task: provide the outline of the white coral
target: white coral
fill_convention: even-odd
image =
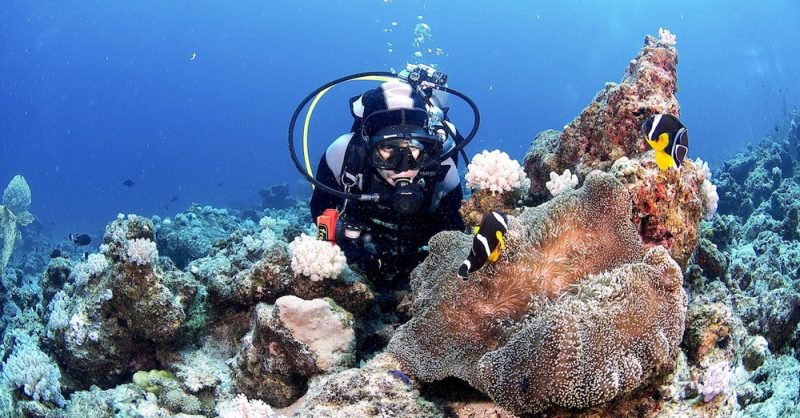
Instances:
[[[295,238],[293,242],[289,246],[292,258],[291,267],[294,273],[310,277],[312,281],[318,281],[324,278],[335,278],[341,273],[346,264],[346,259],[338,245],[332,245],[326,241],[320,241],[303,233],[300,237]]]
[[[546,182],[546,186],[552,195],[556,196],[566,191],[571,190],[577,186],[578,182],[577,176],[571,173],[570,169],[565,169],[563,173],[560,175],[555,172],[550,172],[550,181]]]
[[[676,45],[676,35],[672,33],[667,29],[660,27],[659,30],[658,34],[659,32],[660,41],[665,44],[673,46]]]
[[[704,207],[704,218],[708,220],[712,219],[717,210],[719,198],[716,185],[711,182],[711,171],[707,163],[698,158],[694,161],[699,167],[699,169],[704,176],[704,180],[700,187],[700,194]]]
[[[139,238],[128,241],[127,247],[127,254],[129,262],[140,265],[145,265],[152,264],[158,257],[158,253],[156,243],[151,240],[144,238]]]
[[[471,162],[468,166],[468,172],[465,177],[469,188],[474,189],[489,190],[494,194],[498,192],[505,192],[513,190],[525,190],[530,187],[530,181],[525,174],[524,170],[516,160],[512,160],[507,153],[496,150],[490,151],[484,150],[483,152],[474,156]]]
[[[87,284],[90,277],[101,275],[109,265],[109,263],[104,254],[95,253],[88,255],[88,256],[86,261],[78,264],[71,272],[70,277],[73,281],[76,287],[81,287]]]
[[[220,418],[279,418],[284,416],[275,413],[269,405],[260,400],[256,399],[248,400],[244,394],[240,394],[231,401],[226,401],[222,402],[218,409]]]
[[[65,401],[61,393],[60,379],[61,375],[58,367],[36,344],[22,344],[16,348],[6,361],[2,368],[2,372],[12,385],[23,390],[25,394],[37,401],[50,401],[59,406],[63,406]]]
[[[719,197],[717,191],[717,186],[712,184],[709,180],[704,180],[701,186],[700,190],[702,198],[704,205],[704,217],[708,220],[712,219],[717,210],[718,206]]]

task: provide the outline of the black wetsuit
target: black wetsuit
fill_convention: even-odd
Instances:
[[[441,164],[435,177],[428,178],[423,189],[424,200],[418,212],[406,217],[399,216],[387,206],[373,202],[348,201],[340,218],[357,229],[363,228],[361,238],[353,240],[344,238],[337,241],[351,265],[365,273],[374,281],[407,281],[410,273],[427,255],[426,247],[432,235],[445,230],[464,230],[465,226],[458,211],[463,197],[457,170],[451,158]],[[339,138],[330,146],[321,160],[316,173],[316,179],[331,188],[344,191],[342,180],[343,174],[359,175],[360,187],[354,185],[350,193],[384,193],[392,189],[373,167],[366,165],[365,151],[360,139],[349,134]],[[313,222],[325,209],[336,208],[341,210],[344,200],[316,188],[313,194],[310,205]],[[362,239],[368,235],[368,242]]]

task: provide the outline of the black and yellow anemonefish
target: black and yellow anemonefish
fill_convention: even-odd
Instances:
[[[462,280],[468,280],[468,274],[476,271],[483,267],[487,262],[493,263],[498,261],[501,251],[505,249],[505,236],[508,228],[506,215],[499,212],[491,212],[483,215],[480,225],[476,228],[471,250],[467,258],[460,267],[457,274]]]
[[[657,114],[648,118],[643,124],[641,129],[646,141],[656,152],[656,162],[659,167],[665,171],[672,167],[680,168],[685,157],[688,151],[688,133],[686,128],[675,116],[667,114]]]

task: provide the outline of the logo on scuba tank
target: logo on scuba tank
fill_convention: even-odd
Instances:
[[[328,229],[327,225],[323,224],[319,224],[321,225],[318,225],[318,231],[317,238],[318,240],[327,241],[328,239]]]

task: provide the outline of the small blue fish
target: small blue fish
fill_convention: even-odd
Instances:
[[[413,384],[409,376],[399,370],[389,370],[388,373],[394,377],[399,379],[405,383],[409,388],[413,387]]]
[[[526,393],[529,387],[529,380],[526,376],[526,378],[523,378],[519,385],[520,392],[524,394],[525,393]]]
[[[468,280],[468,274],[476,271],[483,267],[487,262],[493,263],[499,260],[500,252],[505,249],[505,236],[508,228],[506,215],[499,212],[491,212],[484,215],[478,228],[476,228],[471,250],[467,258],[460,267],[457,274],[464,281]]]

